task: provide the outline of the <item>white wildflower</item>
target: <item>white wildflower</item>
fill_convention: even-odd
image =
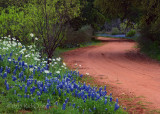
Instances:
[[[33,68],[28,69],[32,72],[33,72]]]
[[[60,71],[56,71],[57,74],[60,74]]]
[[[89,75],[89,73],[86,73],[86,75]]]
[[[11,61],[11,59],[8,59],[8,61]]]
[[[44,70],[44,71],[47,75],[49,72],[48,70]]]
[[[61,59],[60,57],[55,59],[58,61],[62,60]]]
[[[29,35],[32,37],[34,37],[34,34],[32,33]]]
[[[36,36],[35,40],[39,40],[38,39]]]
[[[66,66],[66,63],[63,62],[63,65]]]

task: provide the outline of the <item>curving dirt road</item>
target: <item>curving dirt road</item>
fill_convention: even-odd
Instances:
[[[74,67],[75,62],[76,63],[82,65],[82,68],[79,69],[80,73],[84,73],[82,74],[88,73],[96,79],[96,81],[103,82],[107,84],[108,83],[120,88],[125,92],[126,91],[132,92],[137,96],[144,96],[146,101],[151,102],[151,106],[155,108],[160,108],[160,64],[156,62],[151,60],[144,56],[138,53],[137,49],[135,48],[136,44],[135,42],[127,40],[122,39],[106,38],[99,37],[98,39],[104,41],[103,45],[99,46],[94,46],[83,48],[81,48],[64,53],[63,57],[68,66]]]

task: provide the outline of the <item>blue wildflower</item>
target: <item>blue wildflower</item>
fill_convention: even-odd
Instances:
[[[112,102],[112,97],[110,97],[110,102]]]
[[[21,57],[18,57],[18,61],[22,60],[21,59]]]
[[[37,91],[37,96],[41,96],[41,92]]]
[[[107,99],[105,99],[104,103],[106,106],[107,102]]]
[[[14,76],[12,76],[12,80],[15,81],[18,79]]]
[[[47,109],[49,109],[50,105],[50,104],[47,103],[46,108]]]
[[[55,104],[58,105],[58,101],[57,100]]]
[[[48,97],[47,102],[49,105],[50,103],[50,99]]]
[[[16,71],[18,70],[14,69],[13,74],[16,75]]]
[[[116,102],[118,103],[118,98],[116,98]]]
[[[7,72],[5,72],[3,76],[3,79],[7,77]]]
[[[71,106],[73,106],[74,109],[75,107],[75,103]]]
[[[16,94],[16,90],[14,90],[14,94]]]
[[[115,105],[114,111],[118,110],[119,108],[119,106],[116,102]]]
[[[66,108],[66,103],[63,103],[62,110],[65,110]]]
[[[3,71],[3,67],[1,65],[0,72],[1,74]]]
[[[27,86],[25,86],[25,93],[27,93]]]
[[[6,83],[6,89],[9,90],[9,85],[10,84]]]

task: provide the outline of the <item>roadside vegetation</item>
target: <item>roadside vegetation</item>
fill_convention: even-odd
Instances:
[[[50,63],[47,64],[49,58],[42,58],[37,49],[36,51],[35,45],[24,46],[13,38],[11,42],[11,37],[4,37],[4,40],[0,40],[0,66],[1,64],[0,71],[0,81],[1,85],[0,90],[0,113],[19,113],[22,111],[26,111],[38,113],[71,113],[69,112],[76,113],[86,113],[84,114],[93,113],[93,114],[100,113],[115,113],[119,114],[124,113],[123,108],[119,106],[117,98],[115,103],[113,100],[112,95],[107,94],[106,86],[100,88],[91,86],[81,82],[83,75],[78,73],[78,69],[73,71],[69,70],[63,62],[60,57],[58,58],[54,58],[50,59]]]
[[[5,113],[28,111],[34,112],[69,113],[118,113],[116,114],[126,113],[118,103],[118,98],[114,103],[111,95],[107,94],[106,87],[92,87],[81,82],[82,75],[81,75],[76,71],[69,70],[63,62],[58,56],[63,52],[68,50],[100,43],[93,37],[97,31],[102,31],[106,32],[103,28],[104,22],[109,22],[116,18],[120,18],[122,21],[119,27],[115,27],[111,29],[110,34],[124,34],[129,37],[133,37],[137,34],[141,34],[138,38],[139,47],[141,51],[156,59],[160,60],[160,42],[159,38],[160,34],[159,28],[160,20],[159,15],[160,5],[159,1],[154,0],[149,2],[145,0],[140,1],[136,0],[123,2],[119,0],[117,2],[106,0],[17,0],[19,1],[11,0],[1,0],[0,3],[0,78],[1,78],[0,82],[2,86],[0,88],[0,112]]]

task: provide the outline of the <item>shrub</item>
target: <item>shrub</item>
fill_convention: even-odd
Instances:
[[[66,33],[66,37],[62,44],[61,43],[61,47],[65,48],[65,47],[69,48],[78,47],[81,45],[79,44],[90,42],[92,39],[93,30],[91,26],[87,25],[82,27],[77,31],[74,31],[73,28],[68,28]]]
[[[114,35],[116,35],[120,33],[119,29],[117,27],[113,27],[112,30],[111,34]]]
[[[126,36],[128,37],[132,37],[135,36],[136,32],[134,29],[132,29],[128,32],[127,32]]]

